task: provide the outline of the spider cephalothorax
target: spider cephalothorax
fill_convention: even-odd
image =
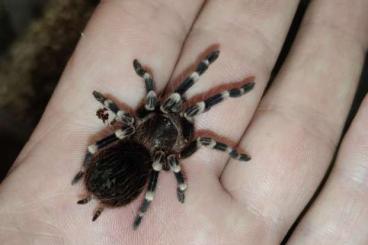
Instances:
[[[94,97],[105,107],[97,111],[97,115],[104,123],[109,117],[108,112],[114,115],[111,124],[118,123],[122,124],[110,135],[89,146],[81,170],[77,173],[72,182],[74,184],[83,177],[87,192],[86,197],[78,201],[78,204],[84,204],[90,201],[93,196],[101,202],[93,215],[93,221],[97,219],[105,206],[122,206],[128,204],[140,194],[147,184],[147,190],[139,211],[133,224],[134,228],[138,227],[154,196],[160,170],[171,170],[175,175],[177,182],[177,199],[183,203],[185,199],[185,192],[187,188],[179,160],[191,156],[201,145],[228,153],[230,157],[243,161],[251,160],[248,155],[239,153],[227,145],[208,137],[194,137],[194,129],[193,118],[197,115],[208,110],[228,97],[239,97],[254,88],[254,82],[249,82],[239,87],[223,91],[208,98],[192,106],[185,107],[183,102],[185,93],[218,57],[220,51],[214,51],[199,63],[195,71],[183,81],[169,97],[162,101],[158,100],[154,87],[154,82],[151,76],[136,59],[133,64],[136,73],[144,79],[147,92],[144,105],[138,109],[135,116],[120,109],[115,103],[98,92],[93,92]]]

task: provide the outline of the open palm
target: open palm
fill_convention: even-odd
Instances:
[[[48,106],[40,123],[0,189],[0,244],[242,244],[279,244],[315,192],[324,175],[336,149],[357,85],[368,41],[366,12],[368,2],[364,0],[314,1],[310,6],[293,49],[280,73],[266,94],[262,97],[272,68],[276,60],[297,5],[295,0],[267,1],[203,1],[199,0],[177,1],[102,1],[80,41]],[[239,98],[231,99],[196,117],[196,130],[221,136],[228,144],[246,150],[253,158],[244,164],[231,159],[225,154],[202,148],[189,158],[181,162],[188,182],[185,204],[178,202],[176,195],[176,181],[172,174],[165,172],[160,175],[155,197],[139,229],[133,230],[132,225],[143,195],[125,207],[106,209],[95,223],[90,221],[97,204],[95,199],[82,207],[75,203],[85,191],[83,185],[70,186],[71,179],[80,168],[87,145],[102,137],[105,126],[94,116],[98,104],[90,93],[96,89],[118,102],[119,106],[135,108],[141,103],[145,94],[144,84],[132,68],[132,61],[137,58],[149,68],[155,79],[157,92],[170,92],[213,45],[220,47],[221,56],[188,92],[188,98],[198,95],[206,97],[206,91],[231,83],[240,82],[251,75],[256,77],[256,85],[251,93]],[[366,100],[345,139],[335,167],[324,189],[289,241],[290,244],[366,244],[368,240],[367,224],[368,209],[364,204],[368,198],[368,165],[366,158],[368,139],[367,135],[368,105]]]

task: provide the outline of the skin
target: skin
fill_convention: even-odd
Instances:
[[[310,5],[290,54],[277,77],[265,96],[261,98],[297,6],[296,0],[263,1],[202,1],[198,0],[120,1],[102,1],[86,29],[39,124],[0,188],[0,244],[15,244],[201,244],[279,244],[291,226],[312,196],[327,170],[337,146],[358,82],[368,42],[368,0],[315,0]],[[155,198],[138,231],[133,231],[132,224],[142,196],[126,207],[115,209],[106,209],[95,223],[90,222],[97,203],[94,199],[86,207],[75,204],[84,191],[82,185],[70,186],[71,179],[80,168],[87,144],[101,137],[99,133],[105,126],[94,117],[98,104],[90,93],[96,89],[135,109],[144,96],[144,83],[135,73],[132,67],[132,59],[137,58],[150,68],[156,81],[156,91],[171,90],[183,71],[194,65],[202,52],[216,43],[222,53],[218,60],[188,93],[188,97],[203,93],[216,86],[241,80],[251,75],[256,76],[256,86],[252,92],[243,97],[226,101],[196,119],[197,128],[215,132],[252,155],[252,160],[246,164],[231,160],[224,154],[204,148],[182,163],[189,181],[185,205],[176,200],[176,181],[171,173],[161,173]],[[368,160],[368,99],[365,99],[340,148],[335,166],[324,188],[293,233],[287,244],[368,244],[368,238]]]

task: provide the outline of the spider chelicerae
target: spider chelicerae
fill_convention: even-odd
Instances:
[[[242,161],[251,160],[248,155],[239,152],[225,144],[208,137],[195,137],[193,119],[198,115],[208,110],[228,97],[239,97],[254,88],[254,81],[248,82],[237,88],[225,90],[191,106],[185,106],[185,93],[219,56],[219,50],[212,52],[196,66],[196,70],[183,80],[171,95],[164,99],[159,99],[154,89],[154,81],[152,77],[136,59],[133,63],[136,73],[145,81],[146,93],[144,105],[139,108],[134,115],[122,110],[112,101],[97,91],[93,92],[94,97],[105,107],[97,111],[97,116],[104,122],[108,120],[109,114],[113,116],[112,124],[117,122],[121,124],[115,132],[89,146],[81,169],[72,180],[73,185],[84,177],[87,195],[76,203],[81,204],[87,204],[93,197],[99,200],[99,204],[93,215],[93,222],[97,219],[105,207],[124,206],[137,198],[147,184],[144,198],[133,224],[135,230],[140,224],[143,217],[154,197],[160,170],[171,170],[175,175],[177,182],[177,197],[180,202],[184,203],[187,186],[179,160],[189,157],[202,146],[225,152],[232,158]]]

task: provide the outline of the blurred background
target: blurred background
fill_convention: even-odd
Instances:
[[[80,35],[98,2],[97,0],[0,0],[0,147],[1,151],[0,168],[0,183],[3,178],[35,127],[43,111],[76,44],[79,39]]]
[[[3,178],[37,124],[69,57],[79,39],[80,35],[99,0],[0,0],[0,149],[1,153],[0,166],[0,183]],[[272,82],[289,50],[306,9],[311,1],[301,0],[300,4],[282,51],[271,76]],[[348,125],[367,89],[368,77],[367,61],[361,79],[361,81],[347,125]]]

